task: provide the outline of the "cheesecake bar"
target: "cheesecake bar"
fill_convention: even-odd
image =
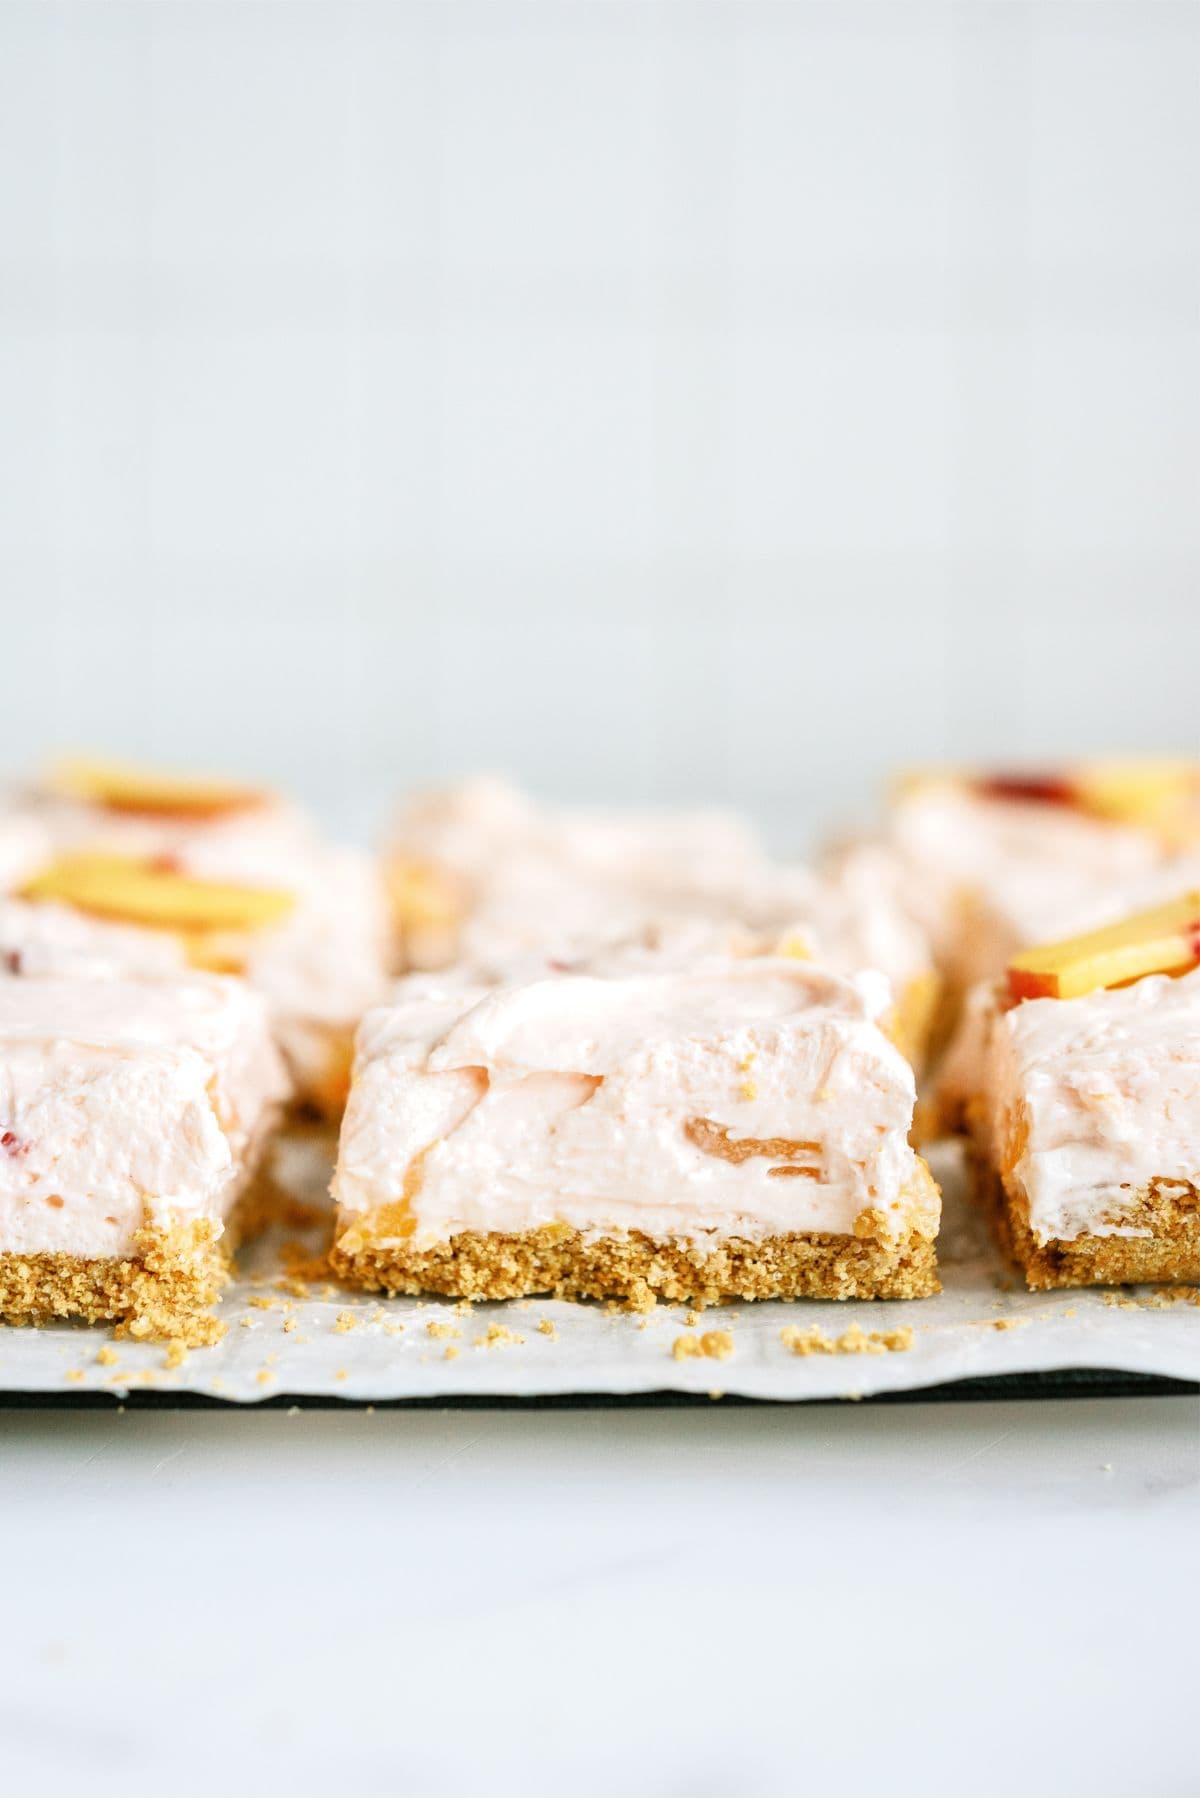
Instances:
[[[501,1299],[540,1292],[650,1305],[657,1299],[919,1297],[937,1290],[935,1247],[940,1207],[938,1189],[907,1141],[915,1099],[913,1071],[878,1025],[891,997],[881,977],[845,979],[793,959],[711,960],[696,968],[607,974],[574,972],[495,987],[472,988],[457,977],[413,976],[362,1023],[333,1190],[338,1206],[332,1262],[343,1278],[369,1288]]]
[[[893,986],[889,1028],[917,1067],[924,1061],[940,986],[928,938],[901,901],[893,861],[865,844],[840,858],[837,868],[821,872],[772,860],[754,834],[738,820],[720,812],[606,813],[540,807],[506,783],[482,778],[412,799],[396,821],[386,865],[407,966],[426,969],[457,964],[488,970],[541,963],[575,963],[654,948],[678,965],[692,953],[760,954],[771,950],[809,958],[839,973],[884,972]]]
[[[723,812],[648,813],[543,807],[499,778],[482,777],[412,797],[395,818],[385,853],[385,871],[405,967],[428,970],[463,962],[496,961],[532,953],[574,958],[601,944],[631,936],[664,918],[731,919],[748,881],[759,877],[766,864],[756,837],[741,821]]]
[[[1200,892],[1084,936],[1025,951],[1013,959],[1006,978],[975,1001],[976,1090],[966,1104],[975,1185],[1003,1244],[1035,1289],[1110,1283],[1200,1281]]]
[[[190,966],[244,976],[263,993],[299,1101],[325,1115],[339,1116],[347,1089],[354,1030],[361,1015],[386,993],[391,948],[388,908],[381,878],[367,855],[326,843],[297,810],[265,789],[161,774],[115,764],[75,761],[53,770],[28,802],[57,851],[20,884],[22,897],[139,930],[177,945]]]
[[[213,1340],[215,1325],[205,1312],[226,1277],[226,1224],[253,1171],[286,1090],[262,999],[241,981],[195,974],[145,980],[113,974],[106,978],[22,977],[0,976],[0,1315],[8,1322],[38,1322],[57,1317],[116,1321],[133,1336]]]
[[[1146,877],[1200,838],[1200,768],[1185,761],[1140,760],[1081,763],[1043,773],[968,772],[912,777],[902,783],[894,799],[879,849],[891,858],[905,907],[927,931],[944,981],[942,1034],[949,1030],[964,995],[974,983],[1001,975],[1011,955],[1028,944],[1065,934],[1111,895]]]

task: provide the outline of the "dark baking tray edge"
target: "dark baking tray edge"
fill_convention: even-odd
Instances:
[[[1114,1370],[1088,1368],[972,1377],[936,1385],[863,1396],[855,1401],[843,1398],[764,1399],[729,1392],[715,1396],[664,1390],[627,1394],[581,1392],[531,1396],[470,1395],[363,1400],[324,1395],[277,1394],[247,1403],[196,1392],[133,1389],[126,1393],[0,1391],[0,1409],[88,1409],[165,1410],[212,1409],[242,1411],[293,1409],[351,1411],[372,1410],[551,1410],[702,1407],[710,1409],[717,1405],[793,1405],[943,1403],[1043,1399],[1137,1397],[1200,1397],[1200,1382]]]

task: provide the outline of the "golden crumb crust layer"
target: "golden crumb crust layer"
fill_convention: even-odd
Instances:
[[[232,1252],[231,1230],[218,1237],[209,1219],[165,1229],[144,1228],[136,1235],[137,1256],[87,1259],[62,1253],[0,1254],[0,1316],[8,1324],[42,1324],[66,1318],[117,1323],[117,1334],[145,1340],[181,1340],[193,1347],[215,1342],[223,1330],[207,1309],[216,1300],[229,1275]]]
[[[1031,1229],[1028,1197],[1016,1182],[1008,1185],[974,1140],[967,1141],[973,1195],[989,1218],[996,1238],[1009,1259],[1021,1268],[1031,1291],[1089,1286],[1200,1281],[1200,1188],[1188,1180],[1158,1180],[1137,1194],[1130,1209],[1138,1224],[1154,1234],[1137,1238],[1085,1235],[1075,1239],[1038,1242]]]
[[[342,1232],[330,1255],[331,1266],[346,1282],[387,1293],[436,1293],[448,1296],[499,1300],[548,1293],[558,1297],[616,1300],[638,1310],[650,1309],[658,1299],[707,1304],[736,1299],[849,1298],[923,1298],[939,1291],[934,1241],[916,1231],[893,1241],[841,1235],[787,1234],[756,1240],[729,1236],[715,1247],[678,1241],[657,1241],[637,1232],[588,1240],[578,1230],[556,1225],[510,1234],[462,1233],[422,1250],[395,1242],[372,1242],[369,1212]]]

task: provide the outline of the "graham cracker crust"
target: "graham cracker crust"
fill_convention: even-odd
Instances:
[[[125,1257],[88,1258],[58,1253],[0,1254],[0,1322],[11,1325],[40,1325],[63,1319],[114,1323],[116,1336],[149,1341],[178,1341],[189,1347],[209,1346],[220,1339],[226,1328],[209,1310],[231,1277],[237,1247],[278,1218],[278,1194],[269,1173],[270,1156],[261,1152],[218,1236],[212,1220],[200,1219],[168,1229],[146,1226],[135,1235],[136,1254]]]
[[[1022,1269],[1029,1290],[1047,1290],[1087,1286],[1200,1281],[1200,1187],[1191,1181],[1161,1179],[1136,1194],[1130,1208],[1139,1223],[1155,1231],[1152,1236],[1135,1238],[1089,1235],[1039,1244],[1030,1227],[1028,1198],[1020,1187],[1007,1185],[973,1139],[967,1138],[967,1150],[973,1196],[989,1217],[996,1240],[1009,1259]]]
[[[756,1240],[731,1236],[713,1248],[677,1241],[657,1241],[639,1232],[587,1240],[578,1230],[554,1224],[511,1235],[465,1232],[421,1251],[397,1242],[371,1242],[371,1213],[347,1226],[330,1251],[330,1266],[346,1282],[391,1294],[429,1292],[454,1297],[500,1300],[540,1294],[619,1301],[636,1310],[650,1310],[658,1299],[704,1304],[736,1299],[848,1298],[920,1298],[939,1292],[934,1241],[915,1230],[895,1241],[841,1235],[787,1234]]]
[[[218,1340],[224,1329],[208,1311],[229,1276],[233,1248],[229,1229],[218,1239],[210,1220],[197,1220],[165,1231],[148,1227],[136,1234],[137,1257],[88,1259],[62,1253],[0,1254],[0,1315],[7,1324],[42,1324],[65,1318],[117,1323],[116,1335],[145,1340],[179,1340],[190,1346],[203,1346]]]

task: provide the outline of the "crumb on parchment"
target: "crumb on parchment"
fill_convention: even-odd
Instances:
[[[117,1351],[108,1345],[104,1345],[98,1350],[95,1359],[98,1364],[104,1366],[111,1366],[117,1364],[119,1357]]]
[[[333,1333],[347,1333],[357,1328],[358,1320],[353,1311],[343,1310],[338,1313],[333,1326]]]
[[[461,1331],[448,1323],[437,1320],[429,1320],[425,1326],[427,1334],[431,1337],[437,1339],[461,1338]]]
[[[164,1368],[170,1370],[178,1368],[185,1364],[188,1358],[187,1347],[181,1339],[175,1338],[169,1342],[162,1364]]]
[[[792,1354],[800,1356],[842,1354],[878,1354],[907,1351],[913,1347],[913,1332],[910,1326],[884,1332],[865,1332],[859,1324],[853,1324],[838,1337],[829,1337],[817,1326],[787,1326],[779,1331],[780,1339]]]
[[[542,1318],[537,1325],[538,1332],[552,1340],[558,1340],[558,1334],[555,1323],[550,1318]]]
[[[473,1347],[493,1347],[511,1344],[516,1345],[523,1344],[525,1339],[502,1324],[494,1322],[489,1325],[485,1334],[475,1339]]]
[[[722,1360],[730,1357],[735,1351],[734,1337],[729,1330],[711,1330],[699,1336],[687,1333],[676,1338],[671,1349],[672,1357],[677,1360],[693,1358],[712,1358]]]

